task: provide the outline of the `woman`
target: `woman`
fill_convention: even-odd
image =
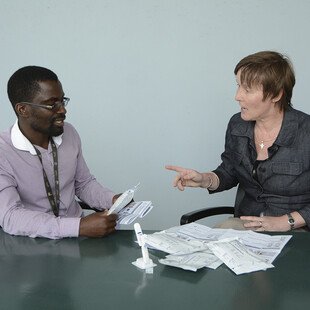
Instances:
[[[242,110],[231,118],[226,133],[225,150],[221,157],[223,161],[218,168],[211,172],[201,173],[194,170],[175,166],[165,166],[169,170],[179,172],[174,181],[174,185],[183,191],[185,187],[200,187],[208,189],[211,194],[232,188],[239,184],[239,188],[243,190],[244,196],[240,203],[235,209],[235,216],[241,218],[244,228],[259,231],[288,231],[292,229],[310,228],[310,116],[292,108],[291,103],[292,92],[295,82],[294,71],[288,58],[276,52],[270,51],[263,51],[245,57],[238,63],[234,71],[238,86],[235,98]]]

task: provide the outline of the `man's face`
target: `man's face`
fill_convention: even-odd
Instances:
[[[63,132],[64,121],[66,117],[66,110],[63,106],[57,110],[50,110],[38,107],[32,106],[30,110],[30,116],[28,120],[30,126],[33,130],[49,136],[60,136]],[[64,94],[61,83],[58,81],[42,81],[38,83],[40,87],[40,91],[33,97],[32,103],[40,104],[45,105],[52,105],[56,102],[63,101]]]

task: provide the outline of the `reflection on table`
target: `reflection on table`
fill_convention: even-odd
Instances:
[[[268,270],[237,276],[223,265],[216,270],[202,269],[196,273],[162,265],[157,260],[165,255],[157,251],[150,251],[150,256],[157,265],[153,274],[147,274],[130,263],[142,255],[133,231],[119,231],[105,238],[94,239],[78,238],[55,240],[11,236],[0,230],[0,309],[105,309],[247,309],[295,309],[308,308],[310,303],[310,279],[308,274],[310,257],[310,233],[295,233],[280,255],[274,262],[275,268]]]

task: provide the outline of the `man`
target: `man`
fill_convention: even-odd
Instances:
[[[17,117],[17,121],[11,128],[0,135],[0,225],[5,232],[14,235],[26,235],[32,237],[44,237],[54,239],[79,236],[98,237],[104,236],[114,231],[116,223],[116,215],[107,215],[104,210],[110,208],[118,196],[108,189],[99,184],[91,174],[83,158],[80,138],[73,126],[65,122],[66,114],[66,106],[70,99],[65,97],[62,86],[56,74],[48,69],[36,66],[27,66],[16,71],[8,81],[8,95]],[[102,211],[83,217],[82,209],[74,197],[76,196],[93,207]]]

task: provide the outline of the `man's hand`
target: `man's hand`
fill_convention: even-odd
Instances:
[[[116,214],[107,215],[107,211],[102,211],[104,212],[97,212],[89,215],[85,217],[81,218],[80,223],[79,232],[79,236],[94,237],[102,237],[107,235],[111,233],[116,230],[115,229],[117,216]]]
[[[121,193],[119,194],[117,194],[113,196],[112,200],[112,204],[114,204],[118,198],[123,194]]]
[[[114,204],[116,201],[123,193],[119,193],[121,194],[118,194],[114,196],[113,196],[112,200],[112,204]],[[134,202],[134,200],[133,198],[127,205],[127,207],[130,203]]]

